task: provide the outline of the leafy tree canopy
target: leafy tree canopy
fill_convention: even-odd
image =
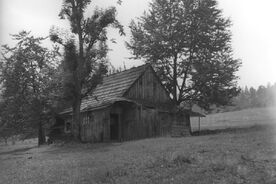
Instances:
[[[222,11],[218,9],[216,0],[203,0],[199,1],[189,0],[154,0],[150,5],[149,11],[135,21],[133,20],[130,25],[131,33],[131,40],[126,44],[136,59],[144,59],[144,61],[153,65],[165,86],[170,93],[177,104],[186,103],[196,103],[207,110],[210,106],[210,104],[225,105],[229,102],[232,97],[237,95],[239,90],[236,83],[237,77],[235,74],[240,65],[240,61],[233,58],[233,54],[231,46],[231,34],[230,30],[231,22],[222,16]]]
[[[1,67],[1,75],[0,79],[3,86],[3,100],[1,103],[1,120],[7,130],[8,127],[12,134],[34,134],[38,128],[39,130],[39,141],[43,141],[42,130],[44,118],[43,117],[52,112],[52,95],[56,93],[56,89],[53,81],[55,76],[57,59],[55,51],[51,51],[41,46],[41,43],[45,38],[31,36],[29,32],[23,31],[18,34],[12,35],[12,38],[18,42],[13,48],[6,45],[3,46],[2,58],[0,63]]]

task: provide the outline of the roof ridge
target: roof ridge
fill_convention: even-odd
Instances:
[[[130,71],[131,70],[137,69],[140,68],[145,67],[150,64],[147,63],[145,64],[143,64],[138,66],[134,66],[128,69],[114,73],[107,75],[104,77],[109,77],[113,75],[119,74]]]

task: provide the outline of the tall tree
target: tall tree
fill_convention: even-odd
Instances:
[[[32,133],[37,130],[38,136],[38,144],[42,144],[45,142],[45,138],[43,130],[43,124],[45,121],[45,116],[50,110],[51,103],[49,101],[50,84],[55,73],[55,67],[56,57],[55,52],[50,51],[46,48],[42,47],[41,43],[45,38],[38,37],[38,38],[31,36],[29,32],[23,31],[11,37],[18,42],[13,48],[6,45],[3,46],[3,60],[1,60],[1,81],[3,85],[3,99],[1,113],[1,120],[5,125],[7,127],[13,130],[12,134],[21,134]]]
[[[106,63],[106,56],[108,49],[106,42],[107,40],[107,28],[111,26],[119,29],[120,35],[124,34],[123,28],[117,20],[116,17],[116,9],[113,7],[103,10],[99,9],[95,9],[92,16],[86,18],[84,15],[86,9],[91,2],[91,0],[64,0],[61,11],[59,15],[61,19],[68,19],[71,26],[72,39],[66,40],[62,39],[60,35],[55,32],[56,31],[51,30],[50,35],[52,41],[60,43],[64,46],[64,58],[62,67],[64,72],[63,85],[66,92],[65,95],[70,101],[73,111],[72,131],[75,139],[80,140],[80,115],[81,99],[88,95],[96,86],[100,82],[103,75],[107,72]]]
[[[14,135],[16,135],[16,127],[13,127],[14,123],[10,123],[14,120],[7,117],[7,112],[6,105],[2,99],[0,99],[0,110],[1,108],[0,115],[0,138],[4,139],[6,146],[7,144],[8,138]]]
[[[261,85],[260,85],[257,90],[256,93],[256,94],[258,98],[258,103],[259,107],[265,107],[267,104],[268,99],[267,98],[267,90],[265,86]]]
[[[153,0],[148,11],[136,21],[132,21],[130,25],[131,33],[131,40],[126,45],[131,51],[135,59],[142,59],[151,64],[156,68],[157,72],[168,91],[172,94],[173,99],[177,104],[186,103],[196,103],[206,109],[210,109],[210,104],[221,105],[226,105],[233,96],[237,95],[239,90],[236,85],[237,76],[235,74],[240,65],[240,61],[233,58],[231,46],[231,33],[229,28],[231,24],[230,20],[223,17],[221,9],[218,9],[216,0],[203,0],[199,1],[189,0]]]

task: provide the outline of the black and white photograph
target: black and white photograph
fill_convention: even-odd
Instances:
[[[276,0],[78,0],[0,0],[0,184],[276,184],[276,20]]]

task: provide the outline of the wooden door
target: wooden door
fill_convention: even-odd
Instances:
[[[117,114],[110,114],[110,139],[113,140],[119,140],[119,115]]]

